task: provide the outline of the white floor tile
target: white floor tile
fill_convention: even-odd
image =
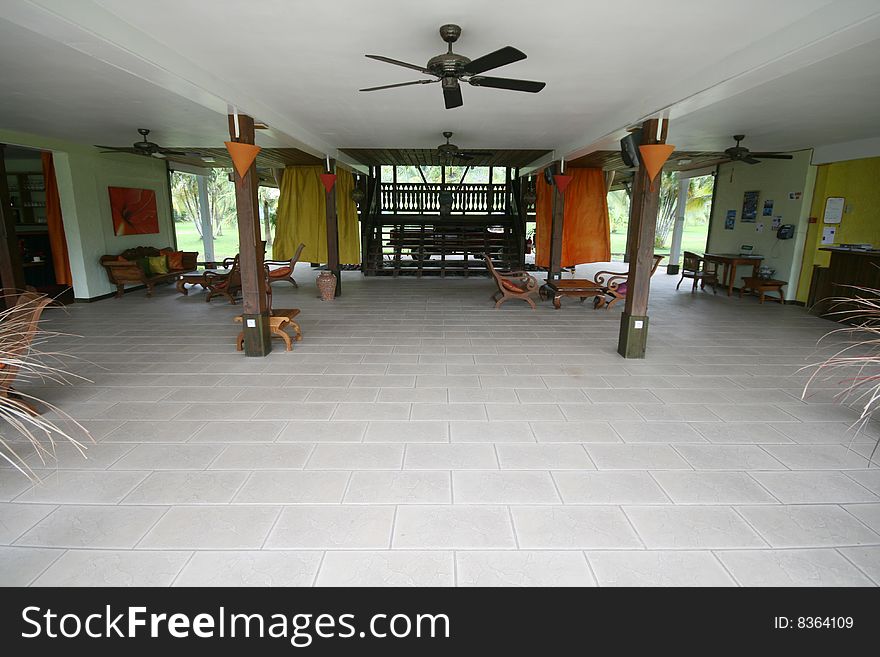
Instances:
[[[508,551],[456,552],[458,586],[496,587],[501,586],[544,586],[561,587],[594,586],[595,582],[584,557],[583,553],[575,551]]]
[[[447,551],[384,551],[332,551],[325,554],[316,582],[316,586],[355,587],[361,586],[382,587],[411,587],[450,586],[454,585],[454,569],[452,553]]]
[[[735,586],[735,583],[710,552],[702,551],[631,551],[598,551],[586,553],[600,586],[650,587],[671,586],[684,587]]]

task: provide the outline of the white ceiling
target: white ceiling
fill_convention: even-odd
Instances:
[[[671,141],[688,150],[728,147],[731,133],[747,133],[753,149],[797,148],[880,135],[874,124],[880,108],[880,4],[873,0],[681,0],[604,3],[562,0],[542,5],[532,0],[446,0],[440,4],[397,0],[315,2],[199,0],[5,0],[0,29],[0,89],[0,127],[91,143],[126,144],[137,138],[135,127],[153,127],[155,140],[167,146],[219,146],[226,137],[225,103],[232,103],[270,123],[276,134],[260,134],[263,145],[298,145],[318,154],[340,148],[437,146],[442,130],[454,130],[457,144],[469,148],[545,148],[569,155],[600,144],[630,124],[660,110],[672,108]],[[545,90],[535,95],[464,86],[464,107],[445,111],[438,84],[360,94],[357,88],[418,79],[419,73],[363,58],[367,52],[421,64],[445,49],[436,29],[444,22],[459,22],[464,31],[454,50],[473,58],[508,44],[527,52],[528,59],[491,72],[495,75],[547,81]]]

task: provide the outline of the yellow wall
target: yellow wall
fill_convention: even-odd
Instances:
[[[821,247],[822,218],[826,199],[830,197],[845,197],[845,209],[842,221],[837,227],[836,243],[870,243],[880,249],[880,157],[832,163],[819,166],[817,175],[810,216],[817,218],[817,222],[809,224],[804,249],[803,264],[797,294],[797,300],[807,302],[813,265],[828,266],[831,253],[817,250]]]

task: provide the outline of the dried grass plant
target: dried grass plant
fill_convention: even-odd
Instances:
[[[861,416],[849,427],[853,432],[853,440],[871,419],[880,406],[880,290],[855,286],[845,286],[857,292],[855,297],[838,297],[825,300],[829,305],[829,311],[823,315],[847,321],[847,325],[829,332],[819,340],[819,345],[826,341],[844,338],[835,345],[836,351],[826,358],[803,369],[812,371],[803,391],[802,398],[806,398],[810,387],[819,381],[836,379],[843,388],[835,397],[836,402],[849,406],[856,406]],[[868,459],[873,461],[880,442],[879,437],[875,442]]]
[[[44,383],[48,382],[57,385],[70,384],[77,380],[88,381],[84,377],[65,371],[64,362],[73,356],[47,349],[49,341],[64,334],[43,329],[39,324],[33,326],[33,315],[46,300],[46,295],[24,295],[18,304],[0,312],[0,457],[32,481],[38,481],[38,477],[26,461],[30,454],[22,454],[22,445],[31,447],[43,465],[56,458],[56,445],[60,442],[71,444],[85,457],[85,442],[93,442],[88,432],[82,425],[56,406],[28,393],[11,388],[12,384]],[[47,408],[70,427],[62,429],[58,423],[35,412],[41,406]],[[10,294],[0,294],[4,300],[14,297]],[[12,434],[23,440],[12,441],[9,428]]]

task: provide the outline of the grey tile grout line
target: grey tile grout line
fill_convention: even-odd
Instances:
[[[739,507],[748,505],[728,505],[729,507],[735,514],[738,517],[766,544],[769,549],[782,549],[776,547],[771,544],[767,537],[754,526],[748,520],[741,512]]]
[[[279,505],[278,510],[274,518],[272,523],[269,528],[260,544],[259,551],[265,550],[266,544],[271,536],[277,525],[287,505]]]
[[[867,578],[869,582],[872,582],[876,586],[880,586],[880,581],[879,581],[870,575],[861,567],[844,553],[842,547],[834,547],[833,550],[838,554],[847,562],[851,564],[856,570]],[[848,546],[847,547],[852,548],[855,546]]]
[[[312,579],[311,588],[315,588],[317,586],[317,582],[321,572],[324,566],[324,561],[328,550],[323,550],[319,559],[319,562],[315,571],[315,573]]]
[[[744,585],[739,579],[735,577],[734,573],[732,572],[718,555],[717,552],[722,551],[722,549],[717,548],[709,550],[715,560],[731,579],[738,588],[742,588]],[[731,549],[724,549],[724,551],[731,551]],[[758,550],[763,548],[754,548]]]
[[[614,506],[619,510],[626,520],[635,535],[641,544],[643,550],[653,549],[648,547],[646,542],[629,516],[626,511],[626,505],[618,504]]]
[[[172,505],[154,505],[157,506],[164,506],[165,508],[164,512],[160,514],[157,518],[135,542],[129,550],[136,550],[145,537],[151,532],[166,515],[170,512]],[[149,508],[155,508],[152,504]]]
[[[180,576],[193,560],[196,554],[200,550],[192,550],[188,557],[168,584],[166,588],[173,588]]]

